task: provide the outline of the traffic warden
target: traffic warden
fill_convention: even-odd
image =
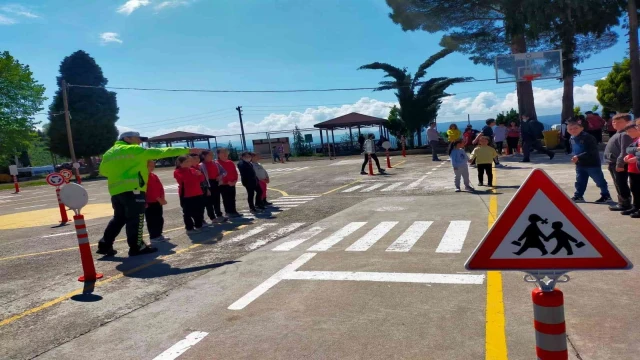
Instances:
[[[157,248],[147,246],[143,240],[143,230],[145,207],[145,195],[149,174],[147,166],[147,160],[174,157],[189,154],[190,148],[144,148],[139,145],[149,138],[141,137],[138,132],[128,131],[120,134],[113,147],[104,154],[99,169],[100,174],[107,177],[108,188],[114,213],[104,232],[103,238],[99,241],[97,253],[106,256],[113,256],[118,252],[113,249],[113,243],[120,232],[126,225],[126,235],[129,248],[129,257],[157,252]]]

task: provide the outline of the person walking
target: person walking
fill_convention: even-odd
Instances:
[[[489,146],[489,139],[481,134],[478,138],[479,145],[472,152],[469,162],[475,161],[477,166],[479,186],[484,186],[484,173],[486,173],[489,187],[493,187],[493,177],[492,164],[497,155],[497,153],[493,147]]]
[[[521,136],[520,132],[520,128],[515,121],[512,121],[509,126],[507,132],[507,142],[509,154],[514,155],[518,154],[518,145]]]
[[[575,192],[572,198],[573,202],[584,202],[583,196],[587,188],[589,177],[593,180],[600,189],[601,197],[594,202],[599,203],[605,203],[611,200],[607,183],[602,172],[600,156],[597,143],[595,138],[584,130],[583,126],[575,121],[570,121],[565,124],[568,132],[571,137],[573,156],[571,160],[576,166],[576,173]]]
[[[363,146],[364,152],[364,161],[361,168],[361,175],[367,175],[367,172],[365,172],[365,167],[369,160],[369,155],[375,161],[379,174],[384,174],[385,170],[380,167],[379,161],[375,153],[376,151],[375,140],[374,142],[375,137],[374,134],[369,134],[368,137]]]
[[[146,194],[149,173],[147,164],[148,160],[165,158],[189,154],[189,148],[143,148],[139,145],[148,140],[137,132],[130,131],[121,133],[113,147],[106,151],[102,158],[99,170],[100,174],[106,177],[109,192],[114,213],[113,217],[109,222],[98,244],[97,253],[106,256],[113,256],[118,253],[113,248],[113,243],[124,226],[126,228],[127,240],[129,247],[129,256],[134,256],[152,253],[158,249],[146,245],[143,240],[143,225],[146,202]],[[198,149],[191,149],[198,152]]]
[[[521,131],[523,143],[523,150],[524,154],[522,162],[526,163],[530,162],[530,155],[532,148],[540,152],[545,153],[549,156],[550,160],[554,159],[555,153],[543,147],[540,141],[543,137],[543,133],[544,125],[535,119],[530,119],[528,115],[524,114],[522,117]]]
[[[435,122],[431,122],[428,129],[427,130],[427,137],[432,153],[432,161],[440,161],[437,154],[437,147],[439,143],[440,139],[440,136],[436,128],[436,124]]]
[[[474,191],[475,189],[471,186],[469,177],[468,162],[469,158],[467,154],[464,149],[465,145],[463,140],[457,140],[450,144],[449,150],[449,154],[454,172],[454,184],[456,188],[455,192],[461,192],[460,185],[460,180],[462,177],[465,187],[465,191]]]

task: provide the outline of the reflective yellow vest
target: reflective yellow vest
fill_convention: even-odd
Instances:
[[[147,161],[150,160],[185,155],[189,153],[189,149],[185,148],[154,148],[146,149],[138,145],[129,144],[123,141],[118,141],[103,155],[99,170],[100,174],[107,177],[108,185],[108,189],[111,196],[117,195],[129,191],[146,191],[149,172],[147,166]]]

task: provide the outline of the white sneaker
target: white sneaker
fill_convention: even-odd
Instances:
[[[151,242],[162,242],[170,240],[170,238],[162,235],[160,236],[155,238],[151,238],[150,241]]]
[[[460,188],[456,188],[455,192],[457,193],[462,191],[461,190]]]

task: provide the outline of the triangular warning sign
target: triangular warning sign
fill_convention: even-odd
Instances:
[[[633,265],[586,215],[559,187],[542,169],[534,169],[511,200],[465,264],[467,270],[585,270],[608,269],[630,269]]]

